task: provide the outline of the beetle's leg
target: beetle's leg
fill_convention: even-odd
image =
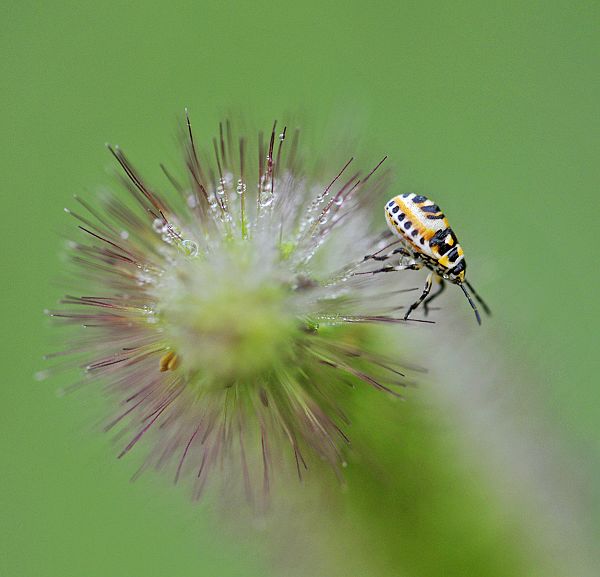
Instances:
[[[431,302],[439,296],[446,289],[446,284],[444,279],[438,275],[435,276],[439,281],[439,288],[427,298],[423,302],[423,307],[425,316],[427,316],[429,312],[429,306]]]
[[[467,281],[465,281],[465,283],[471,291],[478,302],[480,304],[487,315],[491,315],[491,311],[489,307],[488,306],[479,295],[472,285]]]
[[[363,262],[367,260],[384,261],[396,255],[401,255],[407,257],[412,257],[412,255],[409,251],[404,248],[398,248],[388,253],[380,255],[379,254],[367,255],[364,257]]]
[[[382,254],[386,250],[402,241],[401,239],[397,239],[383,248],[376,252],[372,254],[367,255],[363,258],[363,262],[369,260],[384,261],[390,258],[396,254],[401,254],[404,256],[412,256],[406,249],[402,247],[386,253]]]
[[[428,295],[431,289],[434,272],[433,271],[429,273],[426,279],[425,285],[422,293],[418,300],[413,303],[409,308],[404,316],[404,320],[407,320],[411,312],[417,308],[423,301]]]
[[[387,272],[399,271],[408,270],[419,270],[424,266],[420,263],[412,263],[414,264],[391,266],[389,265],[379,269],[368,271],[355,273],[351,276],[366,275]]]

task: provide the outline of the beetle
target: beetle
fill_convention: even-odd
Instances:
[[[490,315],[490,309],[465,277],[466,263],[463,250],[446,217],[437,204],[423,195],[412,193],[404,193],[389,200],[385,206],[385,216],[389,228],[397,240],[385,248],[401,243],[402,247],[381,256],[381,252],[366,256],[364,260],[384,261],[397,254],[411,259],[413,263],[408,265],[388,266],[365,274],[411,269],[418,270],[424,267],[430,270],[421,295],[408,309],[404,317],[405,321],[422,302],[427,315],[429,304],[442,293],[445,288],[446,281],[458,285],[466,297],[475,314],[478,324],[482,324],[480,314],[466,287],[471,291],[485,312]],[[439,289],[429,297],[434,279],[439,281]]]

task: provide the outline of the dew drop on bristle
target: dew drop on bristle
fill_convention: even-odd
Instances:
[[[264,208],[269,207],[273,202],[275,197],[273,193],[269,192],[262,195],[259,201],[260,206]]]
[[[184,251],[187,256],[194,257],[198,255],[199,249],[198,245],[195,241],[186,239],[187,240],[182,241],[181,245]]]
[[[164,222],[163,220],[159,218],[155,218],[152,224],[153,230],[158,233],[163,233],[165,228]]]
[[[150,324],[154,324],[158,322],[157,321],[156,312],[154,308],[149,306],[145,305],[142,310],[146,318],[146,322]]]
[[[141,272],[143,273],[138,273],[138,275],[136,275],[137,285],[140,286],[149,285],[154,283],[154,279],[151,275]]]

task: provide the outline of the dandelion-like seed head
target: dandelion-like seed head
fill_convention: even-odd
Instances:
[[[76,328],[70,348],[53,356],[69,359],[55,368],[83,367],[82,384],[99,384],[118,402],[118,410],[105,427],[120,430],[119,438],[127,438],[119,456],[125,455],[146,435],[150,449],[141,468],[169,468],[175,479],[193,478],[194,495],[199,496],[216,464],[228,464],[226,479],[236,481],[251,495],[257,480],[268,491],[274,468],[291,465],[301,477],[311,463],[327,462],[339,473],[348,439],[344,403],[354,385],[370,386],[394,395],[406,382],[397,358],[391,361],[370,346],[364,325],[405,322],[395,317],[400,291],[397,275],[354,275],[364,264],[364,256],[384,250],[390,233],[371,232],[370,214],[389,184],[388,173],[382,168],[383,158],[368,171],[352,171],[352,158],[342,166],[311,170],[302,160],[298,133],[272,131],[255,139],[235,135],[229,123],[220,124],[219,134],[207,151],[197,146],[186,114],[185,137],[185,181],[163,167],[169,191],[160,193],[146,182],[118,147],[108,146],[123,170],[122,184],[129,194],[109,194],[96,204],[77,197],[81,209],[69,211],[79,222],[80,236],[68,246],[82,294],[66,297],[52,315]],[[323,150],[319,160],[328,159],[329,151]]]

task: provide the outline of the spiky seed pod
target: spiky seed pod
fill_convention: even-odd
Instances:
[[[222,126],[210,154],[197,148],[186,112],[185,162],[187,182],[180,182],[163,166],[171,192],[162,195],[148,185],[118,147],[108,147],[126,174],[121,180],[130,197],[112,193],[99,199],[99,208],[76,196],[84,211],[67,211],[79,221],[80,238],[68,246],[83,296],[67,296],[61,303],[66,306],[48,314],[76,327],[70,347],[58,356],[69,355],[56,369],[83,367],[82,383],[102,386],[119,401],[118,410],[106,426],[128,436],[119,456],[124,456],[147,434],[151,448],[141,468],[169,466],[176,481],[185,475],[194,479],[194,496],[199,496],[215,463],[231,467],[226,477],[238,479],[250,496],[257,477],[266,492],[270,486],[273,467],[291,465],[300,477],[312,462],[326,461],[339,473],[348,440],[343,405],[348,396],[348,385],[364,384],[394,395],[405,382],[401,366],[365,346],[364,324],[404,323],[392,314],[398,307],[398,275],[353,275],[367,254],[382,250],[389,241],[387,233],[369,232],[370,216],[389,182],[380,162],[370,171],[348,175],[351,159],[341,168],[327,167],[319,173],[302,164],[297,131],[289,144],[285,128],[278,136],[274,127],[265,142],[261,132],[254,144],[233,135],[229,122]]]

